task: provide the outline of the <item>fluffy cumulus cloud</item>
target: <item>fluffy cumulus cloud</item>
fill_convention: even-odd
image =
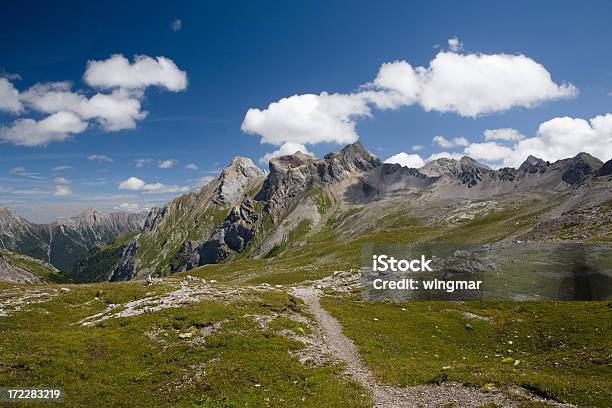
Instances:
[[[43,146],[54,141],[63,141],[70,138],[72,134],[77,134],[83,132],[88,126],[88,124],[72,112],[61,111],[53,114],[39,121],[32,119],[19,119],[15,121],[8,127],[0,127],[0,139],[21,146]]]
[[[526,137],[515,129],[508,128],[496,129],[486,129],[483,133],[484,141],[467,144],[461,152],[445,152],[435,153],[428,157],[425,162],[444,157],[459,159],[463,156],[468,156],[496,168],[504,166],[517,168],[530,155],[549,161],[554,161],[574,156],[582,152],[586,152],[604,161],[610,160],[612,156],[612,112],[589,119],[566,117],[557,117],[540,124],[535,135],[531,137]]]
[[[463,54],[456,52],[446,52],[442,51],[430,62],[429,67],[416,67],[409,77],[417,79],[414,85],[418,90],[418,103],[427,111],[453,112],[466,117],[474,117],[495,112],[500,112],[516,107],[531,107],[547,101],[573,97],[577,94],[577,89],[571,84],[556,84],[544,66],[523,55],[497,54]],[[394,63],[406,66],[404,60]]]
[[[405,167],[414,168],[419,168],[425,165],[425,161],[417,154],[408,154],[404,152],[401,152],[392,156],[385,160],[385,163],[399,164]]]
[[[355,130],[355,118],[371,115],[370,110],[366,101],[361,97],[351,94],[329,94],[324,92],[319,95],[312,94],[296,95],[271,103],[267,109],[262,110],[254,108],[248,110],[241,127],[244,132],[261,135],[261,142],[280,146],[289,142],[303,145],[307,143],[314,144],[323,142],[352,143],[359,139]]]
[[[190,163],[186,165],[183,167],[187,170],[194,171],[198,170],[198,166],[197,165],[193,163]]]
[[[460,40],[456,37],[454,37],[448,40],[448,42],[449,50],[455,52],[461,51],[463,47],[463,45]]]
[[[172,60],[162,57],[137,56],[132,63],[121,55],[114,55],[107,59],[100,61],[89,61],[83,78],[86,84],[107,91],[94,93],[73,90],[71,82],[38,83],[23,91],[18,91],[7,78],[0,78],[0,110],[16,114],[32,111],[50,115],[39,121],[32,119],[18,119],[8,126],[3,126],[0,130],[0,140],[24,146],[44,146],[51,142],[66,140],[72,135],[84,131],[92,121],[104,131],[111,132],[135,128],[149,113],[141,109],[146,87],[155,86],[174,92],[186,89],[187,83],[187,74],[180,70]]]
[[[574,156],[581,152],[586,152],[605,161],[612,159],[612,112],[604,115],[600,115],[587,120],[581,118],[561,117],[554,118],[540,124],[537,133],[534,137],[526,138],[511,146],[512,154],[503,159],[503,164],[509,166],[517,166],[531,154],[546,160],[552,161]]]
[[[447,149],[459,146],[465,146],[469,145],[469,141],[464,137],[457,137],[452,139],[448,139],[442,136],[435,136],[432,140],[434,143],[443,148],[447,148]]]
[[[131,177],[119,183],[119,189],[137,191],[142,191],[146,193],[171,193],[186,192],[191,189],[187,186],[172,185],[168,185],[161,183],[154,183],[148,184],[143,180],[139,178],[135,177]]]
[[[19,92],[7,78],[0,78],[0,111],[3,111],[13,113],[20,113],[23,109],[22,103],[19,98]]]
[[[306,147],[302,144],[294,143],[284,143],[279,149],[273,152],[265,154],[264,156],[259,159],[259,163],[266,164],[273,158],[293,154],[299,151],[300,152],[309,155],[313,156],[315,155],[308,151]]]
[[[149,86],[155,86],[162,87],[175,92],[187,89],[187,76],[185,71],[180,70],[172,60],[164,57],[135,56],[133,64],[121,54],[116,54],[105,60],[97,61],[89,60],[83,79],[89,86],[103,88],[143,89]]]
[[[135,128],[137,121],[145,118],[149,112],[141,111],[141,93],[128,91],[124,89],[117,89],[109,94],[98,93],[89,98],[81,93],[72,92],[70,82],[47,83],[37,84],[21,94],[21,100],[29,107],[37,111],[45,113],[53,113],[61,111],[69,111],[74,113],[84,120],[96,120],[105,131],[115,131]]]
[[[351,143],[357,140],[356,121],[360,118],[372,116],[373,109],[396,109],[403,106],[417,104],[427,111],[450,112],[466,117],[475,117],[518,107],[529,108],[548,101],[574,97],[579,91],[572,84],[557,84],[543,65],[524,55],[463,53],[460,39],[454,38],[449,41],[449,50],[440,50],[428,66],[414,67],[406,61],[395,61],[382,64],[375,79],[359,87],[357,92],[345,94],[329,93],[294,95],[272,103],[265,109],[252,108],[248,110],[242,124],[242,131],[261,136],[261,142],[278,146],[290,143],[305,145],[326,142],[341,144]]]
[[[486,142],[482,143],[473,143],[466,147],[464,151],[465,155],[470,157],[476,160],[480,160],[488,162],[495,162],[504,159],[513,153],[512,149],[508,147],[500,145],[494,142]]]

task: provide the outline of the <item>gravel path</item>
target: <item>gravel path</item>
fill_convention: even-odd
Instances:
[[[408,387],[395,387],[381,384],[377,382],[373,374],[364,364],[354,343],[342,333],[342,324],[321,307],[320,301],[321,291],[311,286],[294,288],[292,294],[303,300],[315,317],[322,329],[327,348],[335,358],[346,365],[346,372],[372,393],[375,408],[437,407],[442,406],[465,407],[479,407],[484,404],[495,403],[504,407],[514,407],[519,405],[517,399],[513,399],[499,391],[485,392],[473,387],[468,387],[455,383],[445,383],[441,385],[424,385]],[[520,390],[514,390],[519,398],[542,402],[543,400],[525,394]],[[555,402],[545,401],[552,406],[569,406]]]

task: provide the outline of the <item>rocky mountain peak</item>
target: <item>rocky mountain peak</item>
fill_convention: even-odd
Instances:
[[[532,155],[529,155],[525,161],[521,164],[518,170],[521,172],[526,173],[532,174],[539,173],[543,173],[550,164],[550,163],[543,160]]]
[[[463,156],[459,161],[460,164],[464,167],[485,169],[487,170],[491,170],[491,168],[467,156]]]
[[[276,157],[271,159],[269,163],[270,172],[284,171],[288,169],[297,167],[314,162],[316,159],[310,156],[299,151],[293,154]]]
[[[603,166],[603,162],[587,153],[582,152],[572,158],[563,160],[557,163],[561,165],[568,165],[562,176],[562,180],[571,185],[577,184],[583,181],[590,176],[595,174]]]
[[[463,184],[467,184],[468,187],[472,187],[482,180],[482,173],[493,172],[488,166],[484,165],[469,157],[465,156],[458,160],[447,158],[441,158],[430,162],[418,170],[422,173],[428,176],[433,177],[449,176],[457,179]]]
[[[364,171],[376,167],[381,166],[382,164],[381,160],[368,151],[359,141],[355,142],[355,143],[348,145],[337,153],[331,153],[325,156],[325,159],[330,160],[336,160],[340,162],[346,170],[359,170]]]
[[[219,177],[213,200],[219,204],[233,204],[243,193],[245,188],[251,179],[265,176],[265,172],[254,164],[252,160],[246,157],[236,156],[231,161],[227,167],[222,171]]]
[[[15,211],[13,209],[9,208],[0,208],[0,221],[4,221],[13,220],[17,218],[18,218]]]
[[[453,175],[457,174],[460,170],[460,166],[458,161],[453,159],[447,158],[441,158],[429,162],[419,169],[420,172],[428,176],[432,177],[448,175]]]

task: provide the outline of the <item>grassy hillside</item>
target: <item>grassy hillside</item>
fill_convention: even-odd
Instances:
[[[108,281],[111,277],[112,272],[116,265],[127,244],[139,233],[133,232],[118,237],[106,244],[93,249],[74,265],[72,273],[70,275],[73,281],[77,283],[90,282],[95,282]]]
[[[9,264],[32,273],[40,277],[45,282],[53,282],[57,283],[68,282],[69,278],[54,267],[46,262],[23,255],[7,251],[0,250],[0,258]]]
[[[518,385],[546,398],[561,402],[569,402],[583,406],[606,407],[611,403],[610,382],[611,369],[609,351],[612,347],[612,320],[604,317],[610,314],[608,302],[412,302],[392,304],[365,302],[356,297],[343,297],[332,295],[324,299],[323,306],[339,319],[344,326],[345,333],[355,342],[368,365],[372,367],[377,377],[386,383],[402,386],[451,381],[483,387]]]
[[[88,316],[104,311],[109,304],[118,304],[145,297],[165,294],[177,288],[159,284],[152,288],[131,282],[70,287],[72,292],[57,294],[46,302],[33,305],[8,317],[0,317],[0,347],[3,357],[0,366],[0,382],[5,386],[64,386],[66,396],[63,406],[70,407],[163,407],[304,406],[368,407],[370,402],[367,393],[353,382],[340,376],[338,366],[308,367],[291,355],[304,348],[303,344],[291,338],[288,333],[309,331],[307,326],[290,318],[293,314],[305,315],[301,305],[283,291],[247,292],[238,298],[203,301],[134,317],[111,319],[92,327],[84,327],[75,323]],[[0,303],[8,299],[9,293],[0,291]]]

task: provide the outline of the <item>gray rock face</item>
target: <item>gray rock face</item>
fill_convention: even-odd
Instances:
[[[361,143],[357,142],[346,147],[339,152],[326,155],[323,159],[316,160],[312,157],[299,152],[293,155],[278,157],[270,161],[270,172],[257,199],[266,203],[265,208],[275,222],[283,217],[286,213],[303,195],[313,184],[329,185],[356,177],[383,165],[380,160],[365,149]]]
[[[603,163],[598,159],[586,153],[580,153],[573,158],[564,160],[563,162],[567,162],[567,167],[562,176],[562,180],[571,185],[578,184],[597,172],[602,167]]]
[[[187,270],[200,265],[222,262],[233,254],[240,252],[245,249],[250,240],[254,238],[258,229],[262,223],[262,218],[255,208],[255,202],[249,198],[245,198],[237,207],[233,208],[226,220],[218,227],[210,238],[204,242],[198,243],[191,241],[187,241],[183,246],[178,258],[183,260],[184,264],[180,270]]]
[[[597,171],[596,176],[607,176],[612,175],[612,159],[610,160],[609,160],[601,166],[601,168]]]
[[[532,174],[537,173],[541,173],[545,172],[548,167],[550,166],[550,162],[546,162],[543,160],[530,155],[521,165],[518,170],[520,172]]]
[[[257,177],[264,176],[265,172],[255,165],[251,159],[243,157],[237,156],[230,163],[222,172],[218,180],[218,184],[213,201],[219,204],[231,204],[241,197],[250,179]]]
[[[16,215],[12,209],[0,209],[0,248],[26,255],[48,262],[63,271],[69,272],[75,263],[90,250],[95,247],[107,242],[121,234],[141,229],[145,220],[145,214],[116,213],[106,214],[94,209],[89,209],[74,218],[60,219],[50,224],[34,224]]]

